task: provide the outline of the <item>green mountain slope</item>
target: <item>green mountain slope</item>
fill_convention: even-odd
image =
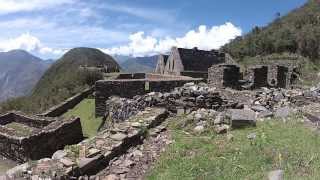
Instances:
[[[318,60],[320,56],[320,3],[316,0],[309,0],[305,5],[294,10],[285,16],[277,18],[266,27],[256,27],[250,32],[242,37],[237,38],[222,48],[225,51],[231,54],[236,59],[240,60],[248,56],[253,57],[259,55],[266,55],[274,53],[283,53],[285,52],[296,53],[309,58],[314,61]]]
[[[27,112],[41,112],[57,104],[90,86],[97,80],[102,78],[102,74],[88,71],[83,71],[78,67],[83,66],[93,67],[100,66],[108,66],[109,70],[111,68],[118,71],[120,67],[116,61],[110,56],[96,49],[90,48],[76,48],[69,51],[58,60],[46,71],[33,90],[30,96],[18,98],[4,103],[2,106],[2,111],[6,111],[12,109],[21,110]]]

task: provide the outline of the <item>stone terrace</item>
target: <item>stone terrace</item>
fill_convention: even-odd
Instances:
[[[62,179],[69,179],[72,177],[79,177],[83,175],[93,175],[104,169],[112,159],[119,156],[127,151],[131,147],[142,143],[147,134],[147,130],[155,127],[161,124],[169,115],[165,109],[161,108],[146,108],[145,110],[123,122],[115,124],[111,127],[99,133],[96,137],[82,141],[81,143],[67,147],[63,150],[57,151],[52,157],[52,159],[44,159],[40,160],[35,163],[26,163],[8,171],[7,174],[10,178],[22,178],[20,177],[29,178],[40,178],[38,177],[47,178],[54,177]],[[27,171],[31,171],[31,175],[24,174],[20,171]]]

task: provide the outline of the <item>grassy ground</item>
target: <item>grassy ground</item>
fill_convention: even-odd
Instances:
[[[1,156],[0,157],[0,175],[2,175],[6,173],[6,171],[16,166],[17,165],[18,165],[17,163],[11,160],[5,158]]]
[[[14,129],[15,130],[17,135],[22,136],[27,136],[31,134],[33,129],[35,129],[30,127],[29,127],[20,123],[12,122],[13,123],[6,124],[5,127]]]
[[[81,118],[81,123],[83,130],[84,136],[88,137],[92,137],[96,135],[99,128],[102,122],[102,118],[96,118],[95,115],[95,108],[94,110],[95,104],[95,100],[93,99],[84,99],[83,101],[79,103],[76,107],[64,114],[64,117],[67,117],[76,116]]]
[[[161,155],[160,159],[148,177],[148,179],[216,179],[223,179],[227,180],[234,179],[242,179],[255,180],[266,179],[268,171],[279,169],[283,169],[285,173],[285,179],[320,179],[320,137],[316,133],[312,132],[297,118],[293,118],[285,123],[280,120],[272,120],[258,123],[256,128],[251,128],[231,131],[234,137],[233,141],[228,141],[226,135],[215,135],[209,132],[201,135],[191,135],[171,124],[172,135],[175,142],[169,146],[166,152]],[[251,133],[256,133],[256,139],[251,141],[246,136]]]

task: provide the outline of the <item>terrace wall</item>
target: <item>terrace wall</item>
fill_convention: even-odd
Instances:
[[[58,105],[51,108],[49,110],[42,114],[39,115],[41,116],[52,117],[56,117],[60,116],[66,112],[70,109],[74,108],[77,104],[79,104],[82,100],[86,98],[90,95],[93,94],[94,89],[93,87],[88,89],[87,89],[80,93],[70,98],[63,102]]]
[[[117,78],[115,79],[144,79],[146,78],[146,74],[144,73],[128,73],[124,74],[119,74]]]
[[[157,79],[159,80],[154,79],[120,80],[107,80],[97,81],[95,85],[95,108],[96,116],[104,116],[106,112],[106,102],[109,97],[113,95],[122,97],[131,98],[136,95],[142,95],[151,92],[168,92],[172,90],[176,87],[182,86],[186,83],[191,82],[199,82],[203,79],[184,78],[186,79],[180,78],[182,79]]]

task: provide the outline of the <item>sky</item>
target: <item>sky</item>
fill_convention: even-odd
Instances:
[[[172,46],[191,48],[196,47],[207,50],[217,49],[236,37],[247,33],[255,26],[265,26],[273,20],[278,12],[283,16],[291,10],[303,5],[307,0],[0,0],[0,51],[3,52],[15,49],[24,49],[44,59],[58,58],[71,48],[78,47],[90,47],[97,48],[109,54],[114,55],[148,56],[169,51]]]

